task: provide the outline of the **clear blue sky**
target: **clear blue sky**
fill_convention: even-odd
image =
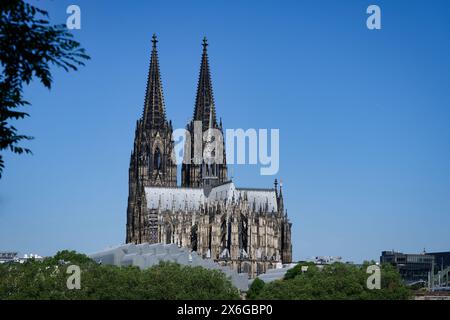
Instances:
[[[65,22],[67,6],[74,3],[82,9],[82,30],[73,32],[93,58],[76,74],[54,69],[54,87],[50,92],[35,82],[24,92],[33,105],[27,109],[32,117],[16,123],[21,132],[35,136],[35,140],[27,144],[34,152],[33,156],[6,155],[6,172],[0,183],[0,249],[47,255],[66,248],[88,253],[125,241],[125,232],[129,158],[133,143],[135,123],[142,111],[152,34],[158,33],[160,62],[168,117],[176,127],[183,127],[192,115],[201,54],[201,39],[206,35],[210,41],[209,52],[217,110],[227,128],[279,128],[281,143],[280,173],[276,176],[283,179],[286,206],[293,225],[293,249],[296,260],[319,255],[341,255],[347,260],[377,259],[382,250],[394,249],[409,252],[450,250],[450,1],[380,1],[153,1],[59,0],[33,2],[49,10],[53,22]],[[239,166],[233,170],[237,186],[271,187],[275,177],[259,175],[259,166]],[[369,31],[366,27],[366,7],[377,3],[382,9],[382,31]]]

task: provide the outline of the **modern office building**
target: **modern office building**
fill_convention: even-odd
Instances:
[[[428,255],[434,256],[435,266],[435,268],[439,270],[442,269],[446,269],[446,268],[450,267],[450,252],[431,252],[425,254]]]
[[[16,252],[0,252],[0,263],[4,263],[13,262],[17,260],[18,258],[18,253]]]
[[[42,260],[43,260],[43,257],[37,254],[26,254],[22,256],[24,257],[20,257],[17,252],[7,251],[4,251],[0,252],[0,264],[7,263],[23,263],[29,259]]]
[[[380,260],[381,264],[385,263],[389,263],[396,267],[402,277],[407,283],[411,283],[421,281],[428,281],[429,274],[433,269],[433,265],[435,262],[435,256],[426,254],[425,252],[421,254],[405,254],[400,252],[390,251],[383,251]]]

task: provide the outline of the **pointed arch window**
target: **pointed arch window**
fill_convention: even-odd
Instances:
[[[166,244],[171,244],[172,242],[172,228],[170,224],[167,224],[166,227]]]
[[[151,157],[151,151],[149,146],[147,146],[146,149],[145,155],[145,159],[147,167],[147,169],[150,173],[151,171],[151,163],[152,165],[151,160],[152,162]]]
[[[154,169],[159,170],[161,169],[161,163],[162,165],[161,157],[161,153],[159,147],[156,147],[154,154],[154,164],[153,162]]]
[[[192,251],[197,251],[198,247],[198,227],[196,223],[195,225],[191,227],[191,236],[190,234],[191,242],[191,247]]]

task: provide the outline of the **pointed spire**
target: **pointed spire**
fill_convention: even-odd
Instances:
[[[284,207],[284,203],[282,191],[282,186],[283,186],[281,178],[280,179],[279,187],[278,204],[278,209],[281,215],[283,213]]]
[[[212,85],[209,64],[207,51],[208,43],[206,37],[203,40],[203,51],[200,70],[197,92],[194,113],[194,121],[203,121],[203,131],[211,127],[213,128],[217,128],[217,124]]]
[[[158,58],[157,47],[158,40],[155,34],[152,35],[152,49],[151,58],[148,76],[144,107],[143,121],[146,127],[158,128],[162,127],[166,121],[164,101]]]
[[[209,118],[209,122],[208,129],[212,129],[213,128],[212,124],[213,126],[213,117],[212,119],[213,114],[211,113],[210,112]]]

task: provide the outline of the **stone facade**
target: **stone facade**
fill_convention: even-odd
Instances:
[[[221,265],[231,267],[238,272],[244,272],[253,277],[283,263],[290,263],[292,259],[291,226],[283,203],[282,186],[275,181],[274,188],[265,189],[251,188],[237,188],[227,176],[227,167],[224,153],[222,161],[213,163],[191,159],[181,167],[181,186],[177,186],[176,165],[173,160],[172,124],[166,120],[165,110],[156,45],[157,41],[154,35],[143,117],[137,122],[134,148],[131,156],[129,174],[129,193],[127,215],[127,243],[155,243],[176,244],[181,247],[189,248],[200,256],[212,259]],[[206,38],[203,43],[203,51],[193,119],[187,126],[187,130],[193,139],[194,121],[200,121],[204,132],[212,128],[222,131],[222,121],[217,122],[207,51]],[[202,150],[206,147],[202,141]]]

